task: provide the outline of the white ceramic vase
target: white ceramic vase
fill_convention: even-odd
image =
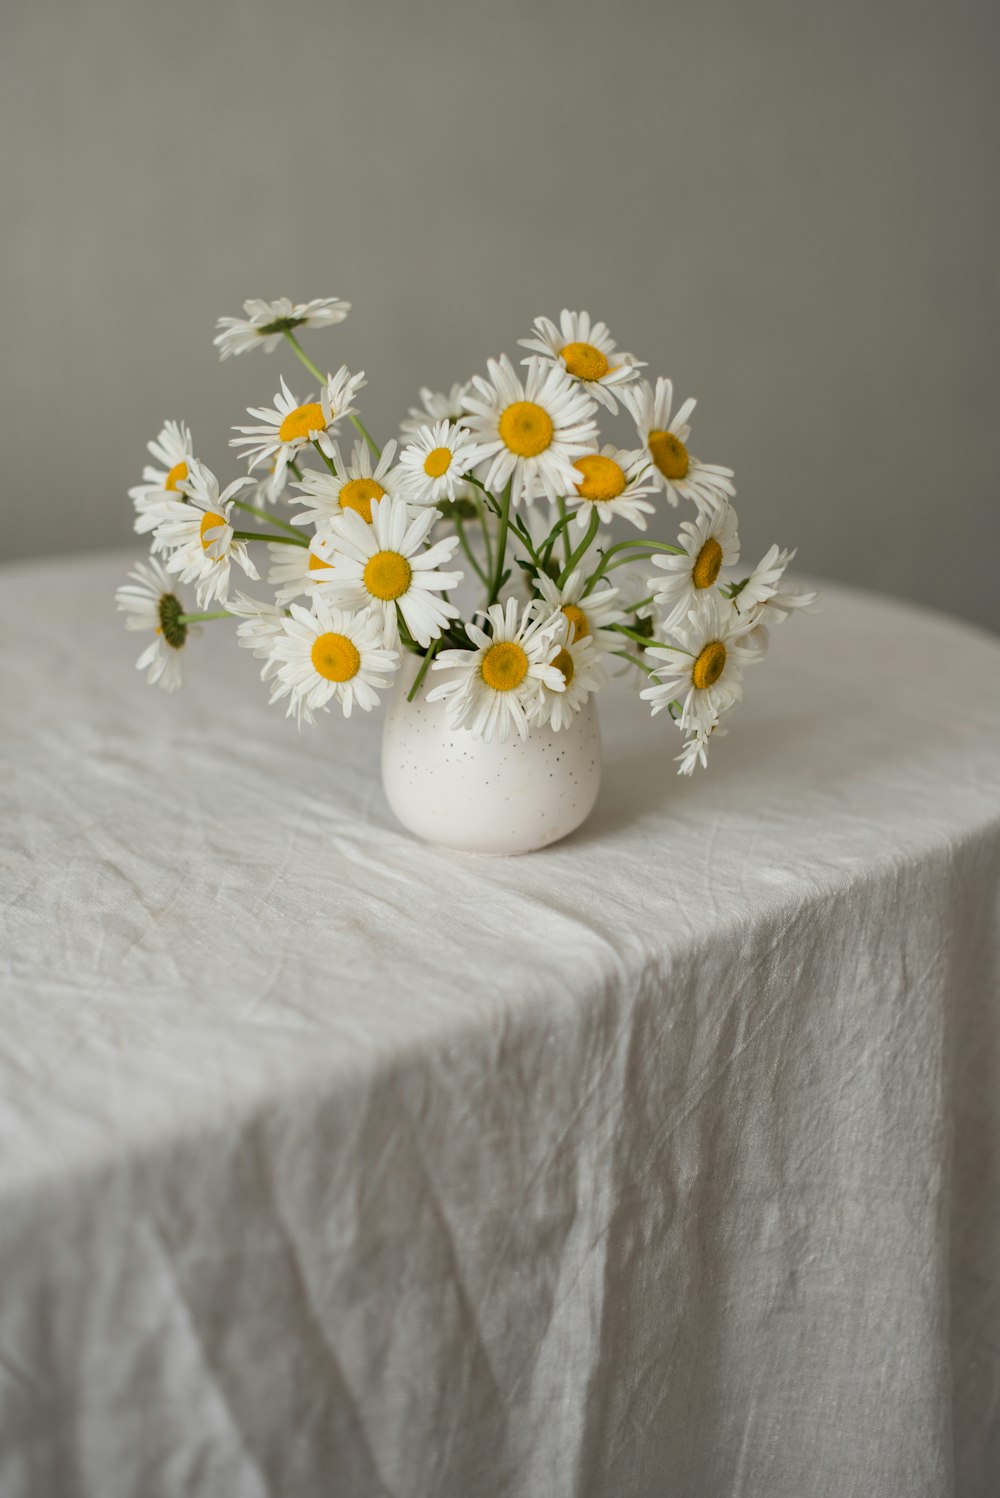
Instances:
[[[496,856],[533,852],[571,833],[587,818],[596,800],[601,774],[601,750],[596,701],[592,695],[570,727],[559,731],[533,729],[525,741],[515,736],[504,744],[482,742],[467,731],[450,728],[444,702],[427,703],[426,693],[435,681],[430,672],[411,703],[406,699],[420,662],[407,655],[385,710],[382,749],[383,786],[391,808],[403,826],[424,840],[460,851]]]

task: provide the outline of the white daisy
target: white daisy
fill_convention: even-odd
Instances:
[[[154,536],[154,550],[170,551],[165,568],[186,584],[195,584],[199,607],[204,609],[212,599],[224,602],[228,592],[231,562],[235,560],[247,577],[256,580],[259,575],[244,542],[236,539],[234,528],[230,523],[233,496],[250,481],[245,478],[236,480],[220,494],[217,478],[206,466],[192,458],[186,485],[188,503],[174,502],[166,505]]]
[[[163,503],[174,500],[183,494],[183,485],[188,475],[188,465],[193,455],[191,434],[187,424],[167,421],[156,439],[147,444],[147,449],[161,466],[157,468],[147,465],[143,470],[143,482],[127,491],[136,508],[135,530],[141,534],[153,530],[158,522]]]
[[[355,706],[367,712],[378,704],[378,693],[388,687],[399,666],[399,653],[383,647],[379,620],[371,615],[351,615],[333,607],[317,591],[311,612],[294,602],[270,648],[271,658],[278,663],[276,683],[270,701],[274,702],[289,696],[287,716],[296,716],[299,723],[312,723],[315,711],[326,710],[334,697],[339,703],[346,718]]]
[[[464,489],[463,476],[475,466],[481,456],[479,448],[467,430],[444,420],[420,428],[409,445],[401,452],[399,477],[407,498],[411,503],[421,505],[436,505],[442,501],[455,500]]]
[[[274,642],[283,631],[286,615],[283,609],[268,601],[258,601],[238,590],[227,602],[227,612],[242,619],[236,630],[238,645],[251,650],[256,658],[265,660],[260,675],[266,681],[276,674],[281,664],[273,655]]]
[[[682,709],[677,718],[680,728],[708,735],[721,716],[742,698],[742,670],[757,658],[756,652],[744,646],[743,639],[752,627],[753,620],[744,620],[713,591],[702,595],[683,624],[675,627],[671,633],[679,648],[674,649],[653,645],[646,648],[646,656],[662,660],[664,664],[655,668],[655,683],[641,691],[640,696],[651,703],[653,716],[676,700]]]
[[[366,382],[363,372],[352,376],[343,365],[335,375],[328,376],[318,398],[300,405],[282,376],[280,393],[276,396],[273,408],[248,408],[248,414],[258,419],[259,425],[234,427],[242,435],[230,440],[230,446],[243,449],[250,471],[273,463],[274,483],[283,485],[288,464],[303,447],[315,441],[328,456],[332,456],[332,441],[328,429],[354,412],[353,399]]]
[[[670,379],[659,378],[654,389],[643,379],[622,392],[622,400],[634,418],[638,434],[652,462],[654,482],[665,492],[670,503],[675,506],[680,498],[688,498],[698,503],[712,502],[722,496],[732,497],[735,493],[732,469],[702,463],[689,452],[687,445],[690,434],[689,418],[697,405],[694,399],[685,400],[671,419],[673,388]]]
[[[568,639],[551,661],[550,665],[562,674],[564,683],[563,691],[553,691],[543,681],[539,696],[533,708],[529,710],[529,720],[532,725],[549,726],[556,731],[568,728],[593,691],[598,690],[608,682],[600,654],[592,637],[586,635],[574,640]]]
[[[668,630],[683,621],[705,590],[715,586],[722,568],[735,564],[739,558],[739,543],[736,512],[724,499],[711,507],[702,507],[693,521],[686,521],[681,525],[678,544],[684,554],[657,553],[651,558],[653,565],[667,574],[664,578],[652,578],[649,584],[662,611],[663,627]]]
[[[345,463],[338,445],[332,442],[330,455],[337,473],[318,470],[307,470],[295,486],[301,494],[308,496],[315,502],[292,517],[297,524],[309,522],[321,527],[347,511],[354,511],[369,525],[372,517],[372,504],[386,496],[399,494],[400,470],[389,476],[397,446],[394,441],[388,442],[374,467],[372,453],[365,442],[359,441],[354,445],[350,463]],[[292,498],[292,505],[303,502]]]
[[[643,450],[625,451],[606,444],[600,451],[587,453],[577,458],[574,463],[574,484],[566,497],[569,504],[577,506],[574,519],[580,529],[585,530],[590,523],[595,508],[601,522],[609,524],[617,517],[628,520],[641,530],[646,530],[645,514],[654,513],[655,507],[644,497],[654,492],[655,484],[647,454]]]
[[[285,605],[297,597],[310,594],[318,579],[331,570],[331,562],[325,554],[327,549],[318,538],[314,537],[308,549],[300,546],[268,542],[268,550],[271,560],[267,576],[268,583],[275,588],[276,604]]]
[[[458,536],[449,536],[426,548],[427,535],[438,517],[432,508],[412,514],[404,500],[387,496],[372,507],[370,525],[356,512],[347,510],[330,524],[333,568],[328,578],[324,573],[318,580],[320,590],[332,603],[351,610],[366,610],[380,620],[385,644],[391,647],[399,642],[398,610],[412,638],[425,648],[460,614],[454,604],[435,595],[459,584],[464,573],[437,571],[440,564],[450,560],[459,544]]]
[[[217,320],[217,333],[212,343],[220,349],[220,360],[259,347],[270,353],[282,340],[285,332],[305,327],[329,326],[343,321],[351,308],[351,303],[334,297],[313,300],[303,304],[294,304],[286,297],[270,302],[258,299],[244,301],[245,318],[222,317]]]
[[[192,628],[182,621],[185,611],[181,601],[172,590],[172,584],[161,564],[155,558],[135,566],[128,575],[133,581],[116,590],[115,599],[117,608],[126,614],[125,626],[127,630],[150,630],[155,636],[136,661],[136,669],[147,671],[147,683],[160,685],[165,691],[174,691],[180,687],[182,680],[180,653]]]
[[[467,728],[475,738],[505,743],[514,729],[523,740],[528,735],[529,717],[544,686],[554,693],[565,690],[565,675],[551,663],[564,645],[567,626],[559,614],[540,619],[537,602],[529,603],[520,614],[516,598],[508,598],[506,605],[494,604],[484,614],[490,633],[469,622],[464,627],[476,649],[441,651],[432,663],[432,670],[451,670],[453,677],[427,692],[427,701],[446,700],[449,721],[454,728]]]
[[[561,587],[546,574],[540,573],[534,581],[546,608],[542,612],[561,612],[569,622],[568,640],[572,643],[590,637],[600,651],[614,649],[621,639],[610,633],[610,626],[624,621],[626,615],[618,605],[619,595],[617,588],[599,587],[589,594],[584,595],[585,573],[576,568]]]
[[[423,409],[416,407],[409,408],[408,416],[400,423],[401,438],[413,440],[426,425],[442,420],[455,424],[462,424],[467,420],[462,400],[469,390],[469,382],[453,384],[447,393],[433,391],[425,386],[420,389],[419,396]]]
[[[583,384],[591,395],[613,413],[618,409],[616,395],[621,393],[621,387],[636,379],[641,365],[632,355],[616,352],[616,346],[603,322],[592,323],[587,312],[576,313],[563,309],[559,328],[547,317],[536,317],[533,327],[534,337],[518,340],[520,346],[533,351],[563,368],[575,380]]]
[[[741,585],[733,601],[738,613],[745,614],[765,604],[770,622],[782,622],[792,611],[810,608],[817,596],[815,591],[806,592],[782,585],[785,570],[796,554],[795,550],[781,550],[775,545],[770,548],[749,578]]]
[[[679,764],[678,774],[691,775],[698,764],[707,769],[708,762],[707,749],[710,737],[713,741],[726,737],[727,732],[726,728],[715,726],[706,734],[696,730],[686,741],[680,755],[675,756],[675,762]]]
[[[539,358],[529,359],[524,382],[518,377],[505,354],[499,361],[489,360],[489,380],[474,376],[473,391],[463,399],[469,413],[465,423],[479,442],[481,459],[490,461],[485,481],[487,488],[498,492],[511,480],[514,504],[545,496],[552,498],[572,492],[576,476],[572,461],[591,447],[597,436],[594,403],[562,369]]]

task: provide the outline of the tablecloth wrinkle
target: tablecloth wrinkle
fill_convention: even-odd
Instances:
[[[781,629],[707,775],[677,780],[670,731],[617,682],[604,700],[605,782],[592,819],[566,842],[527,858],[484,861],[419,845],[392,820],[378,784],[378,716],[297,732],[267,705],[254,662],[213,625],[185,651],[185,688],[174,698],[145,688],[110,600],[129,559],[112,555],[3,569],[0,625],[0,1498],[954,1498],[997,1498],[1000,1468],[1000,643],[951,620],[830,585],[822,613]],[[948,678],[948,713],[930,716],[927,683]]]

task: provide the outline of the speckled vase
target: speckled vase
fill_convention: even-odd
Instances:
[[[382,772],[386,797],[399,822],[423,840],[460,851],[494,856],[520,854],[538,850],[568,835],[583,823],[595,804],[601,776],[601,747],[596,702],[592,696],[567,730],[533,729],[525,741],[515,737],[505,744],[481,742],[466,730],[450,728],[444,702],[427,703],[426,694],[435,679],[425,680],[412,702],[406,700],[419,663],[408,655],[386,706],[382,745]]]

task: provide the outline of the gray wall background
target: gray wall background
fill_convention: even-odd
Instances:
[[[130,544],[131,509],[126,493],[164,416],[184,416],[219,476],[238,472],[226,438],[248,402],[268,404],[281,366],[258,353],[220,366],[210,342],[216,315],[237,312],[244,297],[347,295],[356,307],[347,324],[309,339],[319,362],[366,368],[365,418],[387,436],[419,387],[466,377],[525,333],[534,314],[581,306],[609,321],[617,340],[699,399],[695,451],[736,468],[745,556],[756,556],[773,540],[797,545],[804,570],[913,598],[998,628],[999,203],[997,182],[1000,10],[995,0],[812,3],[493,0],[355,0],[178,0],[18,3],[5,7],[0,82],[3,350],[0,378],[5,558]]]

